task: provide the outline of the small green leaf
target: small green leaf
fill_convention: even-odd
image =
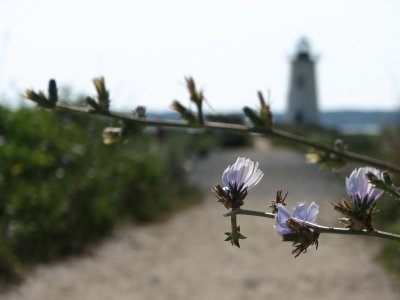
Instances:
[[[247,239],[247,237],[239,233],[239,239]]]
[[[94,99],[90,97],[87,97],[86,100],[87,104],[92,107],[95,111],[101,111],[101,108],[100,107]]]
[[[180,114],[182,118],[186,120],[189,124],[196,124],[197,122],[197,120],[193,113],[188,109],[177,101],[175,101],[171,104],[171,108]]]
[[[25,91],[25,98],[26,98],[36,103],[40,106],[46,108],[54,108],[55,104],[47,99],[43,92],[39,91],[38,93],[32,90],[29,89]]]
[[[244,107],[243,110],[243,111],[245,114],[250,120],[255,128],[258,128],[263,127],[264,123],[263,121],[254,110],[248,107]]]

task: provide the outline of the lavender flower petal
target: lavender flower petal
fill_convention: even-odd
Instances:
[[[231,166],[229,165],[225,170],[222,175],[222,181],[226,186],[237,187],[242,186],[246,189],[250,189],[257,185],[263,176],[263,172],[258,169],[258,162],[256,163],[247,158],[243,157],[238,157],[235,163]]]
[[[293,218],[299,221],[306,221],[314,223],[316,220],[319,212],[319,208],[317,204],[313,202],[307,207],[305,203],[297,203],[293,211],[293,217],[289,212],[283,205],[277,203],[277,208],[278,210],[275,217],[275,223],[274,227],[277,233],[282,236],[290,233],[295,232],[287,224],[288,218]]]
[[[377,177],[381,177],[381,171],[377,169],[369,167],[364,167],[362,168],[354,169],[348,178],[346,178],[346,190],[349,197],[353,199],[356,203],[360,204],[365,201],[371,203],[378,199],[382,195],[383,191],[375,188],[373,186],[366,177],[366,173],[370,172],[377,176]]]
[[[276,214],[275,219],[275,223],[274,227],[279,235],[283,236],[284,235],[292,232],[292,229],[288,228],[287,221],[290,217],[291,219],[291,215],[288,211],[283,205],[277,203],[277,207],[278,211]]]
[[[307,215],[305,220],[309,222],[314,223],[316,221],[318,213],[319,213],[319,206],[314,202],[312,202],[307,209]]]
[[[297,204],[294,209],[293,213],[293,217],[297,219],[304,220],[306,220],[307,208],[304,202],[302,203],[297,203]]]

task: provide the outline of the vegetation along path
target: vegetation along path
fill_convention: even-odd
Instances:
[[[317,166],[306,165],[302,156],[285,150],[266,149],[260,150],[226,151],[212,154],[206,159],[193,164],[192,178],[208,195],[205,203],[182,212],[163,223],[141,226],[127,226],[117,230],[91,253],[48,266],[38,267],[24,283],[2,295],[0,299],[63,300],[106,300],[209,299],[230,300],[241,299],[353,299],[400,299],[400,292],[395,282],[374,260],[377,253],[379,240],[375,238],[327,235],[321,235],[319,249],[310,248],[308,252],[295,259],[291,254],[292,246],[282,241],[273,228],[273,220],[240,215],[238,220],[243,232],[249,238],[242,241],[240,249],[231,246],[228,242],[224,242],[224,232],[229,230],[229,220],[221,216],[226,212],[210,193],[211,187],[220,181],[222,171],[240,155],[259,161],[265,175],[260,184],[249,192],[244,209],[267,210],[270,202],[274,197],[277,189],[288,190],[289,208],[297,201],[318,201],[321,211],[318,221],[322,224],[330,225],[337,224],[337,216],[329,202],[341,200],[345,192],[343,181],[335,180],[329,172],[319,171]]]

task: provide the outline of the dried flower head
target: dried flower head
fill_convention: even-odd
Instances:
[[[283,191],[282,190],[278,190],[276,193],[276,197],[275,201],[271,201],[271,205],[269,206],[272,210],[272,214],[273,212],[274,214],[278,212],[277,205],[280,204],[284,206],[286,206],[286,202],[285,201],[288,194],[288,192],[287,191],[283,197],[282,195]]]

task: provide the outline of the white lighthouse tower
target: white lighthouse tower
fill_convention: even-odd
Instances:
[[[293,124],[319,124],[319,115],[317,101],[317,91],[315,66],[316,58],[311,54],[310,45],[306,38],[302,38],[297,45],[296,53],[291,60],[290,81],[288,99],[288,107],[286,117],[287,122]]]

